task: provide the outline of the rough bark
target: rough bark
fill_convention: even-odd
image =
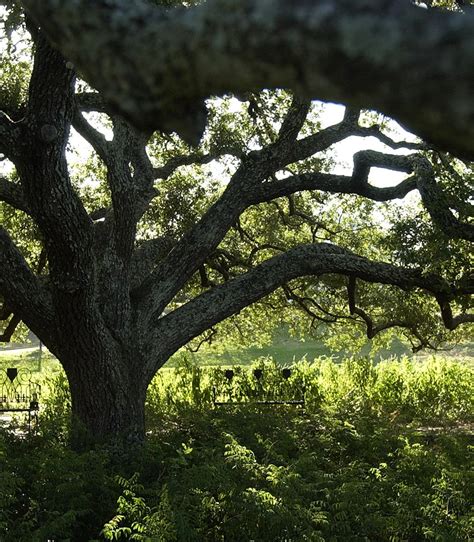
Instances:
[[[142,442],[145,437],[145,418],[144,409],[146,390],[149,382],[145,382],[141,373],[133,361],[119,357],[113,348],[100,352],[89,350],[89,358],[83,359],[75,352],[72,358],[62,357],[69,383],[72,401],[73,432],[71,436],[76,447],[87,446],[91,444],[103,443],[112,438],[129,443]],[[71,340],[72,345],[77,341]]]
[[[124,114],[138,126],[178,132],[189,141],[198,141],[206,123],[200,103],[209,95],[269,88],[289,88],[308,97],[379,110],[398,120],[425,139],[458,155],[474,159],[474,79],[474,12],[450,13],[421,9],[399,0],[321,0],[317,2],[276,0],[209,0],[202,5],[188,10],[165,11],[140,0],[122,0],[90,2],[86,0],[21,0],[23,4],[40,23],[54,43],[76,64],[87,80],[97,88]]]

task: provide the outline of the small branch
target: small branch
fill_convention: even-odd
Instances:
[[[366,335],[369,340],[373,339],[379,333],[388,329],[396,327],[406,328],[413,332],[415,328],[413,324],[403,320],[390,320],[382,324],[376,325],[370,315],[361,308],[356,305],[356,276],[350,276],[348,282],[348,297],[350,314],[359,316],[364,321],[366,328]]]
[[[444,325],[447,329],[452,330],[456,329],[459,325],[467,323],[474,323],[474,314],[464,313],[454,316],[452,310],[449,300],[445,295],[440,295],[436,297],[440,308],[442,317]]]
[[[0,154],[3,154],[11,158],[15,158],[19,152],[18,145],[20,134],[20,129],[19,124],[17,124],[4,112],[0,110]]]
[[[315,319],[316,320],[327,323],[333,323],[338,320],[338,317],[334,315],[330,315],[325,311],[311,298],[306,297],[302,297],[296,294],[296,292],[287,285],[284,285],[282,288],[288,300],[294,301],[303,311],[305,313],[312,318],[311,328],[313,327]],[[321,317],[309,308],[308,303],[311,303],[324,313],[330,316],[330,318]]]
[[[209,279],[206,269],[204,265],[198,269],[200,279],[201,287],[204,288],[209,288],[216,285]]]
[[[429,150],[430,146],[423,142],[418,143],[414,142],[400,141],[395,141],[387,135],[383,133],[378,125],[374,125],[370,127],[364,127],[358,126],[354,131],[354,135],[365,137],[374,137],[387,146],[394,150],[400,149],[404,149],[422,151]]]
[[[189,351],[193,353],[197,353],[199,351],[203,344],[208,343],[208,344],[212,344],[213,339],[217,333],[217,332],[218,331],[211,327],[208,334],[198,343],[196,347],[192,347],[191,345],[187,345],[186,347]]]
[[[0,335],[0,342],[10,342],[11,338],[12,338],[13,334],[21,321],[20,317],[16,315],[13,315],[10,320],[5,329]]]
[[[239,151],[233,151],[229,149],[222,152],[211,153],[203,155],[201,154],[195,153],[187,155],[181,155],[170,158],[166,164],[160,167],[153,168],[154,178],[157,179],[161,179],[165,180],[173,174],[179,167],[191,165],[205,165],[225,155],[240,156]]]
[[[311,100],[305,99],[307,100],[302,99],[297,96],[294,96],[291,104],[278,134],[277,145],[288,145],[296,140],[303,126],[309,112],[311,105]]]
[[[92,147],[105,164],[108,164],[112,158],[111,153],[111,146],[103,134],[94,128],[84,117],[78,108],[76,108],[72,124],[75,129]]]
[[[0,177],[0,201],[3,201],[15,208],[24,212],[29,215],[30,213],[29,207],[24,197],[22,186],[12,182],[3,177]]]

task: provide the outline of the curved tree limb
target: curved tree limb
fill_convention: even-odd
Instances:
[[[474,160],[474,79],[474,12],[450,13],[419,9],[410,2],[370,0],[295,0],[291,4],[284,0],[211,0],[188,10],[163,10],[141,0],[96,1],[93,5],[87,0],[21,0],[24,5],[67,57],[77,64],[87,80],[138,126],[181,133],[195,143],[206,126],[199,105],[206,96],[228,92],[241,93],[263,88],[291,88],[300,95],[381,111],[399,121],[426,140],[463,157]]]
[[[417,182],[417,186],[424,205],[434,223],[451,238],[456,239],[465,239],[470,241],[474,241],[474,224],[460,221],[453,213],[449,207],[448,200],[444,193],[438,185],[431,165],[427,159],[423,157],[417,157],[413,163],[413,169],[418,178]]]
[[[391,187],[380,188],[366,183],[359,183],[355,182],[358,178],[354,176],[335,175],[322,173],[307,173],[288,177],[283,179],[263,184],[254,191],[251,195],[251,202],[254,204],[270,201],[272,199],[291,195],[297,192],[308,190],[320,190],[328,193],[343,194],[355,194],[366,197],[379,202],[402,198],[417,187],[416,179],[410,177]]]
[[[328,243],[302,245],[269,259],[245,273],[205,292],[167,315],[155,321],[151,342],[174,351],[215,324],[236,313],[248,305],[257,301],[277,288],[298,277],[313,275],[318,276],[331,273],[358,278],[365,281],[397,286],[405,290],[420,288],[435,296],[452,296],[457,293],[455,288],[441,277],[433,275],[424,275],[418,271],[371,260],[357,255],[350,251]],[[158,367],[155,365],[148,367],[151,372],[155,371]],[[194,317],[199,313],[199,318]]]
[[[450,297],[444,294],[441,294],[437,296],[438,305],[439,304],[444,325],[447,329],[452,330],[456,329],[460,325],[466,323],[470,323],[474,322],[474,314],[466,313],[462,313],[456,316],[453,315],[452,309],[449,301]]]

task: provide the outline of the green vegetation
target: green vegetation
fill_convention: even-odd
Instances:
[[[0,433],[1,478],[0,491],[0,539],[6,542],[56,540],[257,541],[367,541],[470,540],[474,535],[474,523],[471,504],[474,500],[474,448],[471,435],[474,418],[474,369],[469,365],[439,358],[418,362],[406,359],[375,364],[363,357],[336,364],[328,359],[294,364],[288,380],[282,377],[281,367],[268,359],[258,359],[252,367],[234,368],[234,376],[229,383],[223,368],[201,367],[183,360],[176,369],[160,372],[151,385],[147,400],[147,444],[143,447],[111,445],[81,453],[68,449],[70,398],[63,373],[52,375],[49,384],[51,391],[42,410],[38,434],[22,439],[7,431]],[[294,398],[305,385],[306,407],[251,404],[259,387],[259,397]],[[245,404],[213,408],[212,388],[232,390],[233,397]],[[252,375],[255,367],[263,371],[259,382]]]
[[[271,358],[281,365],[287,365],[301,359],[312,360],[319,357],[330,357],[336,361],[341,361],[355,353],[345,348],[339,350],[330,348],[319,340],[310,338],[303,340],[293,338],[286,332],[281,331],[274,334],[271,342],[262,346],[256,346],[242,347],[229,345],[222,341],[211,347],[204,347],[196,352],[189,350],[183,349],[170,358],[164,367],[171,368],[178,367],[184,358],[192,360],[193,363],[204,366],[219,366],[250,365],[256,359],[262,357]],[[0,368],[13,367],[23,367],[35,371],[43,371],[47,373],[62,371],[59,362],[46,349],[40,354],[38,346],[18,349],[0,349]],[[390,342],[388,346],[373,353],[368,341],[356,355],[371,356],[376,362],[392,358],[400,358],[413,355],[404,343],[395,338]],[[474,343],[464,342],[443,352],[443,357],[457,361],[461,360],[467,363],[474,364]],[[431,354],[422,351],[415,356],[416,359],[427,359]]]

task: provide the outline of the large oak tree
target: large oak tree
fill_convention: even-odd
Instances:
[[[440,327],[453,331],[474,321],[470,308],[474,288],[470,247],[474,237],[472,190],[474,147],[474,14],[420,8],[401,1],[210,0],[198,6],[165,7],[137,0],[25,0],[7,3],[6,15],[24,20],[33,44],[32,71],[12,50],[5,58],[0,108],[0,151],[15,169],[0,178],[0,200],[4,223],[0,230],[0,296],[6,341],[21,319],[59,359],[69,380],[74,419],[98,440],[121,435],[143,438],[145,393],[156,371],[181,347],[258,301],[265,310],[288,307],[326,325],[343,321],[363,325],[369,338],[394,327],[407,333],[418,347],[431,346]],[[368,150],[355,153],[350,174],[334,174],[327,150],[352,136],[377,138],[386,151]],[[71,126],[91,145],[95,154],[94,168],[72,169],[67,151]],[[341,121],[321,128],[313,99],[336,101],[348,105]],[[394,141],[378,115],[362,112],[360,107],[388,114],[425,140]],[[401,172],[406,176],[393,186],[378,186],[368,179],[372,169]],[[101,114],[113,137],[105,137],[90,113]],[[417,193],[422,204],[409,211],[399,202]],[[95,177],[95,191],[83,180]],[[25,227],[31,245],[25,249]]]

